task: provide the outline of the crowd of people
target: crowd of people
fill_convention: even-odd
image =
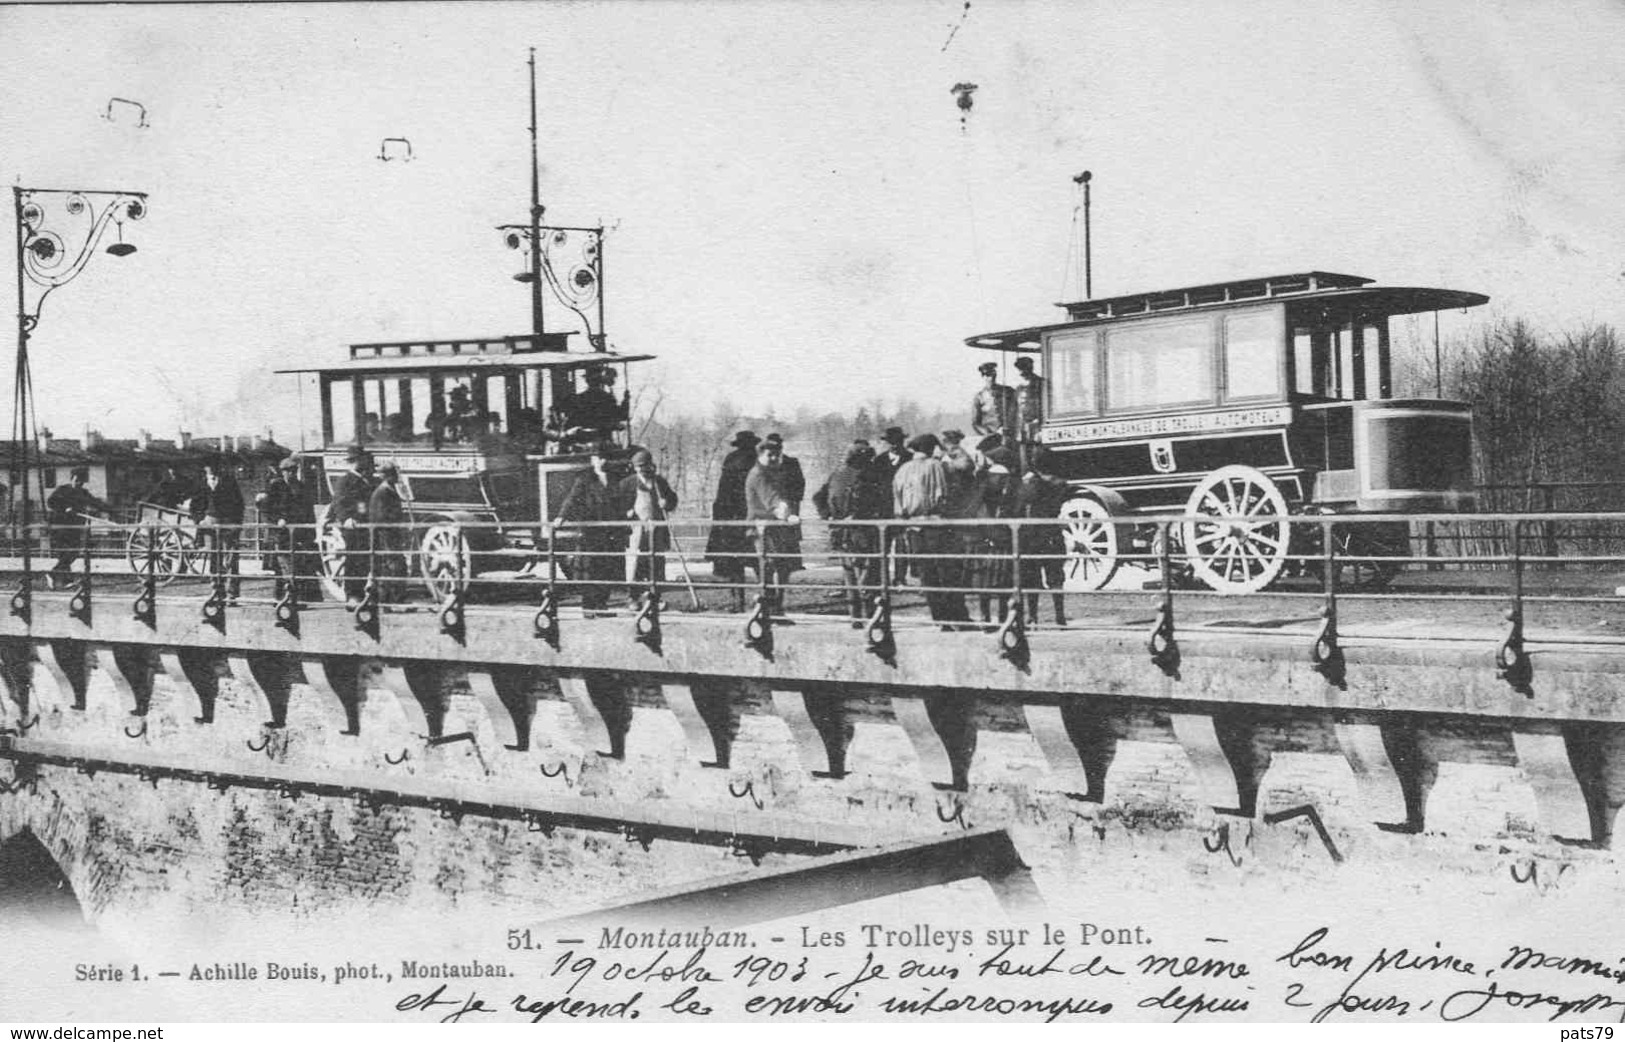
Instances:
[[[933,618],[949,625],[971,622],[972,602],[982,624],[1007,618],[1016,584],[1026,593],[1025,619],[1039,622],[1040,590],[1051,591],[1054,623],[1065,624],[1062,569],[1066,550],[1059,525],[953,524],[1030,518],[1054,521],[1072,493],[1036,439],[1043,408],[1043,382],[1026,356],[1016,360],[1022,387],[1000,385],[994,362],[978,367],[984,383],[971,402],[973,440],[957,428],[911,436],[897,426],[885,428],[875,445],[860,438],[846,449],[842,463],[811,499],[819,516],[830,522],[830,547],[842,567],[844,606],[856,626],[868,618],[885,569],[893,588],[918,580]],[[610,436],[624,420],[624,403],[615,400],[608,366],[592,370],[589,389],[576,397],[566,437],[584,439],[591,466],[576,478],[551,521],[574,541],[565,566],[587,612],[605,611],[613,588],[624,583],[629,608],[642,608],[664,577],[677,496],[647,450],[635,449],[625,461]],[[803,568],[800,521],[807,488],[805,473],[779,433],[736,432],[721,465],[706,548],[714,579],[730,588],[735,610],[745,610],[750,586],[760,583],[763,611],[782,615],[792,575]],[[415,548],[397,466],[358,445],[347,452],[345,469],[333,482],[329,515],[344,543],[338,580],[352,604],[365,596],[369,578],[380,602],[401,599]],[[199,480],[171,469],[146,499],[191,516],[211,573],[220,577],[229,603],[240,595],[244,500],[232,467],[218,458],[207,463]],[[291,457],[280,463],[255,500],[262,529],[260,555],[275,578],[275,596],[312,598],[320,565],[314,531],[316,498]],[[87,473],[80,469],[46,501],[57,561],[50,574],[53,587],[68,581],[74,561],[87,551],[86,523],[106,507],[85,489]],[[885,529],[857,522],[896,521]]]
[[[946,522],[1029,518],[1054,520],[1071,494],[1068,483],[1054,473],[1054,459],[1036,440],[1043,410],[1043,379],[1034,373],[1030,357],[1016,360],[1021,387],[999,385],[995,362],[978,367],[984,383],[971,402],[971,426],[979,438],[972,444],[958,428],[910,436],[898,426],[881,433],[879,448],[860,438],[847,449],[842,464],[811,499],[820,517],[831,522],[830,542],[843,571],[843,599],[854,625],[863,624],[886,567],[895,587],[918,579],[932,617],[949,625],[971,621],[967,590],[983,624],[1006,618],[1017,578],[1026,594],[1025,619],[1039,622],[1040,589],[1050,590],[1054,623],[1066,624],[1063,567],[1066,550],[1059,525],[950,524]],[[806,484],[799,461],[785,454],[782,436],[737,432],[721,467],[706,553],[716,579],[732,586],[736,610],[744,608],[746,569],[755,571],[766,590],[765,609],[782,613],[790,575],[802,567],[799,521]],[[879,526],[849,523],[892,519],[911,523],[892,527],[891,546],[882,545]]]

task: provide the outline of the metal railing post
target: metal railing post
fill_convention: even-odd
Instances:
[[[1173,575],[1171,559],[1171,522],[1163,521],[1158,523],[1160,551],[1161,595],[1156,621],[1147,645],[1152,662],[1167,675],[1177,677],[1180,658],[1174,622]]]

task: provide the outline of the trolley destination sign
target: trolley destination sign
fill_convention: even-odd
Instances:
[[[1196,413],[1125,420],[1061,425],[1042,430],[1040,440],[1047,444],[1062,444],[1107,438],[1126,438],[1180,434],[1270,426],[1290,422],[1291,409],[1282,407],[1210,413]]]

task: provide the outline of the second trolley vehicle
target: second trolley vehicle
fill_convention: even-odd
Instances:
[[[1152,533],[1133,523],[1135,514],[1214,516],[1214,523],[1191,521],[1173,531],[1193,576],[1215,591],[1257,592],[1278,578],[1293,554],[1290,525],[1267,518],[1307,512],[1426,512],[1470,509],[1473,503],[1471,409],[1466,404],[1435,398],[1392,398],[1389,319],[1393,316],[1486,304],[1482,294],[1454,290],[1378,286],[1368,278],[1316,271],[1066,303],[1067,321],[970,337],[970,347],[1044,355],[1045,415],[1038,437],[1077,494],[1063,509],[1072,588],[1097,589],[1110,581],[1130,543],[1149,545]],[[1359,579],[1373,585],[1387,581],[1397,568],[1380,564],[1381,556],[1404,556],[1406,525],[1349,525],[1345,553],[1368,558]]]
[[[568,350],[570,332],[438,341],[351,344],[347,361],[336,367],[282,371],[315,374],[320,387],[324,449],[313,457],[321,472],[313,484],[321,491],[317,533],[324,583],[331,595],[343,599],[338,577],[345,543],[330,510],[333,491],[357,446],[396,465],[410,529],[408,562],[435,600],[463,591],[483,573],[524,571],[538,563],[547,549],[546,519],[554,517],[577,476],[589,468],[589,448],[611,442],[618,452],[627,447],[626,395],[612,390],[618,370],[654,356],[599,350]]]

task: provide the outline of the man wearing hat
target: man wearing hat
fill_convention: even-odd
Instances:
[[[567,399],[560,406],[560,436],[567,450],[580,447],[584,443],[608,439],[618,430],[625,426],[629,400],[617,401],[612,390],[615,375],[613,369],[606,365],[593,365],[584,371],[585,388]]]
[[[398,487],[399,477],[398,468],[393,459],[386,459],[378,466],[379,480],[369,497],[368,518],[372,528],[374,573],[376,577],[379,601],[387,603],[403,599],[405,592],[406,554],[410,552],[412,541],[403,500]]]
[[[1038,431],[1044,417],[1044,379],[1034,373],[1034,361],[1030,355],[1020,355],[1014,364],[1021,382],[1016,389],[1019,438],[1023,444],[1031,444],[1036,442]]]
[[[962,593],[944,591],[942,587],[958,585],[959,571],[953,565],[958,551],[951,528],[938,523],[943,518],[948,502],[948,473],[946,465],[936,456],[942,444],[934,434],[917,435],[906,444],[912,457],[900,467],[893,480],[894,513],[897,518],[928,522],[906,529],[905,555],[917,555],[916,566],[933,619],[948,621],[968,619]]]
[[[267,563],[275,576],[274,596],[279,600],[287,595],[292,584],[298,583],[300,597],[310,595],[301,580],[310,574],[313,563],[314,519],[313,505],[303,484],[298,478],[299,461],[290,455],[279,462],[263,491],[255,499],[260,523],[266,527]]]
[[[905,447],[906,437],[901,428],[893,426],[885,429],[881,437],[884,446],[870,465],[875,483],[880,490],[880,518],[894,517],[892,493],[893,480],[898,470],[910,457]],[[901,586],[906,578],[906,561],[900,557],[895,560],[893,581]]]
[[[353,446],[346,454],[347,469],[335,481],[333,499],[329,506],[328,518],[340,528],[345,550],[341,571],[341,580],[347,600],[358,600],[362,596],[367,570],[366,556],[370,541],[366,526],[373,485],[374,461],[371,453],[360,446]]]
[[[780,454],[784,471],[784,489],[792,513],[800,517],[806,492],[806,479],[799,459],[788,454],[784,449],[784,440],[782,435],[776,432],[768,434],[763,443],[776,446]],[[804,565],[800,556],[800,533],[798,528],[795,533],[795,553],[792,559],[785,560],[792,571],[800,570]]]
[[[614,447],[612,442],[595,442],[590,449],[590,469],[578,477],[560,507],[553,526],[580,525],[577,549],[569,563],[570,578],[580,585],[582,610],[586,613],[600,612],[607,608],[610,591],[622,569],[620,559],[628,542],[625,527],[594,523],[622,521],[622,511],[617,508],[618,480],[610,470]]]
[[[626,543],[625,576],[629,594],[629,607],[637,609],[647,582],[652,578],[657,583],[664,578],[664,553],[671,546],[671,532],[665,523],[679,500],[664,477],[658,474],[651,453],[640,449],[631,457],[633,472],[617,485],[617,506],[622,517],[635,522]]]
[[[203,488],[192,499],[192,516],[197,523],[200,543],[210,555],[208,566],[213,573],[217,568],[226,578],[228,603],[236,603],[240,590],[241,529],[244,518],[244,500],[232,466],[224,457],[214,457],[205,463]]]
[[[741,522],[747,518],[746,481],[757,460],[757,450],[760,440],[752,430],[738,431],[730,443],[732,450],[723,458],[711,515],[713,522]],[[753,562],[748,526],[724,523],[713,525],[708,534],[706,553],[716,581],[733,584],[732,595],[735,611],[743,611],[745,603],[745,592],[742,586],[746,564]]]
[[[997,434],[1009,442],[1015,435],[1018,410],[1016,393],[1014,389],[997,382],[997,363],[987,362],[977,367],[984,384],[973,398],[971,422],[974,431],[983,436]]]
[[[1066,625],[1064,588],[1066,547],[1061,526],[1058,521],[1060,511],[1073,493],[1066,481],[1055,475],[1052,453],[1040,446],[1034,446],[1030,454],[1026,472],[1021,479],[1017,494],[1018,516],[1044,520],[1051,523],[1020,526],[1017,537],[1020,552],[1022,585],[1027,591],[1026,622],[1036,624],[1039,620],[1039,596],[1036,592],[1042,583],[1051,590],[1056,626]]]
[[[107,511],[107,505],[86,490],[89,478],[88,467],[75,467],[71,474],[70,483],[58,486],[47,499],[46,506],[51,545],[58,558],[50,571],[50,584],[53,589],[69,580],[73,563],[86,549],[88,538],[89,513]]]
[[[845,520],[870,521],[882,516],[883,501],[889,514],[890,490],[877,485],[872,464],[876,453],[866,440],[856,440],[848,450],[843,464],[812,498],[822,517],[830,521],[830,547],[840,556],[848,605],[853,626],[857,629],[868,615],[867,594],[878,586],[880,567],[878,531],[874,526],[837,523]]]

